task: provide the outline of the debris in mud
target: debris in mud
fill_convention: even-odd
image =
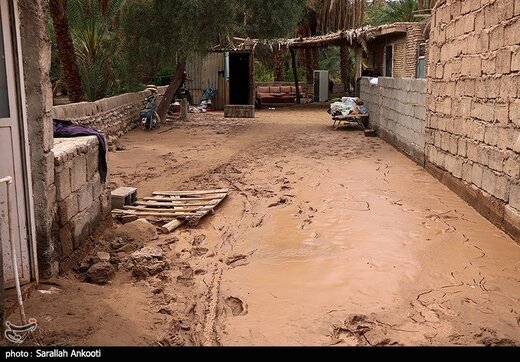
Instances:
[[[99,252],[97,252],[95,256],[91,257],[91,263],[94,264],[102,262],[110,262],[111,257],[109,253],[101,251]]]
[[[125,244],[134,243],[141,243],[157,239],[158,237],[156,227],[149,222],[145,219],[141,218],[123,225],[112,232],[113,238],[115,239],[119,237],[123,240]]]
[[[132,271],[133,278],[142,279],[156,275],[169,268],[170,266],[169,262],[164,260],[164,253],[160,247],[145,247],[140,250],[133,253],[125,259],[125,268]]]
[[[193,276],[194,278],[194,272],[190,265],[186,262],[182,262],[177,265],[179,267],[180,271],[181,274],[177,277],[177,283],[178,283],[185,286],[192,286],[194,283]]]
[[[229,266],[233,265],[234,266],[244,265],[248,263],[247,260],[246,262],[248,256],[243,254],[236,254],[238,255],[234,255],[227,257],[224,261],[224,263]]]
[[[247,315],[247,306],[241,299],[236,297],[230,296],[225,299],[225,303],[230,309],[233,316]]]
[[[209,249],[200,247],[193,247],[190,252],[192,256],[198,257],[203,256],[208,253]]]
[[[89,282],[97,284],[106,284],[115,273],[115,268],[108,262],[104,261],[95,264],[90,267],[87,271],[86,277]]]
[[[268,208],[275,207],[281,205],[287,204],[289,201],[289,199],[285,197],[280,197],[278,201],[270,204],[269,203]]]

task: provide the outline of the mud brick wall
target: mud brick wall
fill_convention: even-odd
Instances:
[[[424,158],[426,115],[426,93],[427,82],[423,79],[389,78],[379,78],[379,85],[373,87],[369,83],[369,78],[364,77],[361,81],[361,91],[360,96],[369,112],[369,124],[377,130],[379,135],[421,165],[424,165]]]
[[[68,256],[82,244],[97,228],[110,212],[110,194],[106,183],[102,183],[98,170],[98,139],[92,136],[72,138],[56,138],[54,142],[54,157],[56,192],[56,211],[53,222],[58,241],[60,261]]]
[[[106,139],[109,144],[130,130],[139,125],[139,113],[143,106],[143,102],[146,96],[150,94],[147,90],[142,92],[130,93],[120,95],[108,98],[101,99],[94,102],[82,102],[52,107],[52,114],[53,118],[71,120],[79,124],[90,125],[104,132]],[[159,87],[159,93],[163,94],[167,87]]]
[[[427,168],[478,210],[483,215],[513,236],[516,240],[520,240],[520,25],[520,0],[441,0],[433,11],[428,74],[428,106],[429,114],[426,132],[426,148]]]

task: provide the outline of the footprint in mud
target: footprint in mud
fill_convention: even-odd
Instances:
[[[241,299],[236,297],[230,296],[225,299],[225,303],[231,310],[232,315],[236,317],[236,316],[245,315],[248,313],[247,308],[247,304],[244,303]]]

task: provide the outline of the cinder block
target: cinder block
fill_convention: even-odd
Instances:
[[[507,74],[511,72],[511,61],[512,55],[511,50],[506,48],[507,49],[502,49],[498,50],[497,54],[496,65],[496,72],[499,74]]]
[[[476,163],[473,163],[471,178],[471,183],[480,188],[482,188],[483,168],[484,167],[480,164],[475,162]]]
[[[87,212],[83,211],[75,216],[71,221],[71,225],[73,225],[72,233],[74,249],[77,249],[90,235],[90,227],[89,216]]]
[[[467,182],[470,183],[471,183],[472,177],[472,161],[462,162],[462,179]]]
[[[98,146],[97,146],[93,149],[92,149],[87,153],[86,158],[86,162],[87,174],[86,176],[87,180],[91,180],[98,171],[99,160],[98,157]]]
[[[514,135],[510,128],[505,128],[501,127],[499,128],[498,129],[498,136],[497,145],[501,150],[512,149],[513,141],[513,137]]]
[[[513,52],[511,64],[511,71],[520,71],[520,47],[519,47]]]
[[[520,230],[520,210],[514,208],[509,205],[506,205],[504,209],[504,219],[506,223],[510,225],[517,230]]]
[[[514,0],[514,16],[520,15],[520,0]]]
[[[71,193],[71,181],[70,170],[67,166],[59,171],[55,174],[56,194],[58,202],[67,198]]]
[[[516,45],[520,44],[520,20],[519,22],[518,20],[513,22],[504,28],[504,45],[508,46],[511,45]],[[498,26],[501,27],[503,26]]]
[[[458,139],[457,154],[462,157],[466,157],[467,155],[467,140],[463,138],[460,138]]]
[[[510,151],[509,150],[505,156],[505,158],[503,166],[503,171],[513,179],[516,180],[520,179],[520,156],[519,156],[514,153]]]
[[[80,212],[86,209],[91,206],[93,202],[92,191],[92,185],[91,183],[87,183],[81,187],[77,192],[77,196],[78,210]]]
[[[490,53],[486,55],[482,58],[482,70],[483,74],[492,75],[496,74],[496,52],[494,53]]]
[[[509,182],[508,178],[495,172],[488,168],[484,168],[483,176],[482,181],[482,188],[487,192],[495,197],[507,202],[509,198],[510,191]]]
[[[517,127],[520,127],[520,100],[516,99],[510,104],[509,120]]]
[[[497,50],[503,47],[504,45],[504,29],[503,25],[500,25],[495,27],[490,31],[489,36],[490,34],[489,42],[490,50]]]
[[[499,172],[502,172],[503,168],[504,156],[503,152],[495,148],[488,148],[488,166],[492,169]]]
[[[498,127],[494,125],[490,125],[492,126],[486,126],[485,129],[484,142],[489,145],[495,146],[498,142]]]
[[[86,156],[83,154],[78,155],[73,161],[73,165],[71,169],[71,188],[73,192],[78,190],[87,183]]]
[[[516,210],[520,210],[520,183],[514,183],[516,184],[511,184],[510,189],[510,195],[509,202],[510,206],[515,208]]]
[[[78,202],[76,194],[71,194],[71,195],[58,203],[58,210],[59,224],[63,226],[67,224],[73,216],[75,216],[78,212]]]

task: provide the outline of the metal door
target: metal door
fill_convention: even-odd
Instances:
[[[11,217],[13,224],[13,237],[16,243],[18,262],[19,277],[22,284],[27,283],[31,280],[30,253],[28,232],[26,200],[24,181],[25,179],[23,151],[26,147],[23,144],[21,135],[22,131],[17,96],[18,92],[15,65],[15,51],[13,45],[9,0],[0,0],[0,16],[1,20],[0,35],[0,178],[10,175],[13,179],[12,191],[10,196],[12,208]],[[4,288],[14,287],[14,275],[8,236],[8,213],[6,199],[7,195],[5,185],[0,185],[0,239],[2,246],[4,273]]]

